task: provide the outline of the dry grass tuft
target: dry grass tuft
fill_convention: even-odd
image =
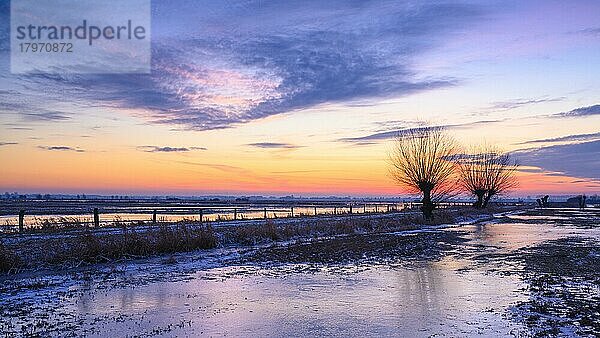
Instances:
[[[367,217],[353,218],[349,217],[336,219],[307,219],[303,222],[293,222],[279,221],[275,219],[269,219],[262,223],[246,225],[240,227],[236,227],[231,230],[224,230],[223,241],[224,245],[231,244],[252,245],[260,243],[267,243],[273,241],[284,241],[297,238],[312,238],[362,233],[399,231],[413,229],[424,222],[420,216],[403,215],[402,217],[394,218]]]
[[[14,269],[18,269],[22,265],[22,261],[19,256],[18,256],[10,250],[4,246],[4,245],[0,240],[0,272],[9,272]]]
[[[244,245],[251,245],[269,240],[274,241],[281,239],[276,222],[271,219],[267,219],[264,223],[260,224],[254,224],[241,227],[236,227],[233,236],[232,242]]]
[[[52,253],[44,259],[50,263],[59,263],[71,261],[81,261],[89,263],[101,262],[115,259],[133,257],[142,257],[160,254],[191,251],[198,249],[208,249],[216,247],[218,243],[214,230],[211,226],[192,228],[183,225],[169,226],[163,225],[156,229],[138,233],[134,228],[122,227],[121,234],[99,235],[91,231],[87,231],[60,245],[54,245],[52,249],[47,251]]]

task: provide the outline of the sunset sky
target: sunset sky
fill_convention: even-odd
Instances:
[[[17,75],[10,74],[9,1],[0,1],[0,190],[29,193],[171,194],[182,195],[222,194],[391,196],[403,193],[388,176],[387,154],[398,131],[421,126],[423,122],[443,126],[464,145],[485,142],[512,152],[521,165],[519,190],[512,195],[600,193],[600,1],[434,1],[153,1],[152,6],[152,74],[57,74]]]

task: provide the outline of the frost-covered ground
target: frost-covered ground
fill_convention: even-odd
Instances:
[[[236,246],[80,267],[52,273],[47,270],[30,270],[19,275],[2,277],[0,292],[0,331],[8,336],[24,334],[66,336],[196,336],[200,335],[271,336],[337,335],[458,336],[600,335],[600,301],[600,210],[546,209],[499,215],[492,221],[426,227],[381,233],[356,233],[264,244],[257,246]]]

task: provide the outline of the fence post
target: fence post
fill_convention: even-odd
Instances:
[[[234,220],[237,220],[237,210],[238,209],[234,208]]]
[[[375,208],[375,213],[378,213],[378,206],[376,203]]]
[[[363,214],[366,214],[366,204],[364,204],[363,207]]]
[[[94,221],[94,225],[95,227],[99,227],[99,213],[98,208],[94,208],[93,211]]]
[[[349,213],[352,214],[353,209],[351,204],[349,208]]]
[[[291,210],[291,217],[294,217],[294,208],[292,205]]]
[[[200,222],[202,225],[203,221],[203,209],[200,209],[199,214]]]
[[[317,216],[317,208],[315,205],[314,210],[314,215]]]
[[[264,219],[267,219],[267,209],[265,206],[264,211]]]
[[[334,206],[334,215],[338,214],[337,213],[337,207]]]
[[[155,225],[156,225],[157,214],[157,210],[155,208],[153,211],[152,220],[152,224]]]
[[[25,210],[20,210],[19,213],[19,232],[23,232],[24,230],[24,218]]]

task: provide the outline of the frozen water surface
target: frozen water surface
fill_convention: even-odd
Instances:
[[[510,314],[512,305],[528,298],[527,284],[514,274],[506,275],[477,264],[471,259],[479,249],[494,252],[506,252],[552,239],[573,236],[600,238],[596,212],[585,214],[568,209],[549,221],[547,215],[503,217],[496,222],[443,229],[437,231],[459,231],[468,240],[441,258],[421,259],[405,264],[401,261],[395,264],[373,261],[331,264],[281,264],[273,266],[253,265],[212,267],[199,259],[173,265],[143,263],[115,266],[123,273],[103,278],[96,276],[87,278],[64,276],[60,278],[31,278],[35,281],[52,279],[49,286],[15,291],[3,291],[0,306],[5,308],[0,328],[7,332],[18,332],[25,323],[27,331],[35,332],[34,326],[38,324],[53,335],[73,333],[91,336],[199,336],[319,336],[323,335],[354,336],[394,335],[399,336],[517,336],[528,331]],[[582,227],[572,222],[573,217],[588,218],[589,224]],[[19,317],[17,307],[28,314]],[[8,308],[14,316],[7,316]]]
[[[428,336],[435,333],[507,335],[520,329],[507,319],[504,310],[516,297],[514,290],[521,288],[520,281],[508,278],[494,278],[478,272],[458,273],[455,269],[461,262],[444,261],[419,264],[413,268],[401,268],[371,267],[362,271],[327,272],[323,271],[304,273],[279,271],[276,276],[269,276],[260,270],[222,279],[220,274],[235,272],[237,266],[194,274],[194,279],[177,282],[161,282],[139,287],[98,291],[83,289],[83,296],[68,303],[68,311],[91,318],[104,316],[111,318],[126,313],[128,318],[121,322],[110,319],[93,324],[100,335],[131,334],[169,328],[168,335],[223,335],[246,336],[363,335],[412,333],[417,335]]]

